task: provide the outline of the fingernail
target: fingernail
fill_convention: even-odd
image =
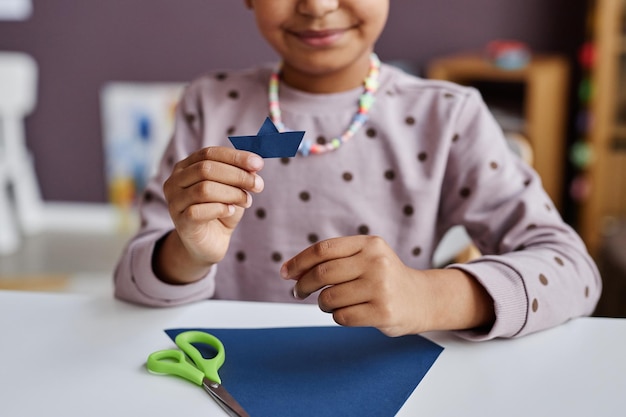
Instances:
[[[292,290],[292,294],[294,298],[300,300],[300,298],[297,294],[296,287],[295,284]]]
[[[287,269],[286,265],[283,265],[280,270],[280,274],[283,279],[288,279],[288,267]]]
[[[254,181],[254,191],[255,191],[259,192],[263,190],[264,186],[264,181],[261,176],[257,175],[256,174]]]
[[[262,158],[261,158],[257,156],[251,156],[249,160],[250,168],[254,170],[260,170],[263,166],[264,163]]]

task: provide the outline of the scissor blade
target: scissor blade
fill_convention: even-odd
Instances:
[[[222,385],[209,380],[208,378],[204,378],[203,383],[204,388],[231,417],[249,417],[249,415],[243,408],[228,392]]]

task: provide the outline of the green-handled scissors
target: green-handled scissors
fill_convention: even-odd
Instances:
[[[221,384],[221,380],[218,374],[219,368],[223,365],[225,358],[225,350],[221,340],[208,333],[194,330],[182,332],[176,336],[175,343],[181,350],[172,349],[157,351],[148,356],[147,369],[153,373],[179,376],[203,387],[231,417],[250,417],[243,408],[226,390]],[[216,355],[209,359],[204,358],[199,350],[192,343],[209,345],[217,351]],[[195,366],[188,361],[185,355],[192,361]]]

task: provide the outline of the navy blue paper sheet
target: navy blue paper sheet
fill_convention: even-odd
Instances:
[[[201,330],[212,334],[222,341],[226,352],[226,360],[219,372],[223,385],[251,416],[348,417],[382,417],[395,415],[420,382],[442,351],[442,347],[418,335],[390,338],[373,328],[334,327],[321,327],[244,329],[170,329],[165,331],[172,340],[180,333],[187,330]],[[215,355],[207,350],[206,358]]]

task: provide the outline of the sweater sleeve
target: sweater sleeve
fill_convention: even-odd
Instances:
[[[484,340],[499,337],[516,337],[552,327],[575,317],[589,315],[593,312],[601,293],[601,280],[595,264],[577,233],[563,221],[553,203],[543,188],[538,174],[509,150],[501,130],[475,90],[470,90],[457,116],[452,137],[443,188],[440,216],[450,226],[458,223],[464,226],[483,256],[466,264],[453,264],[448,267],[461,269],[475,277],[493,298],[496,317],[495,323],[490,329],[458,332],[460,336],[473,340]]]
[[[175,163],[202,146],[201,140],[204,120],[199,98],[198,86],[192,84],[185,92],[176,110],[174,134],[163,155],[156,174],[147,185],[140,202],[139,209],[141,224],[138,233],[129,241],[120,258],[114,274],[115,296],[120,299],[149,306],[171,306],[213,297],[215,285],[214,278],[218,266],[213,267],[206,277],[193,283],[184,285],[174,285],[163,282],[153,272],[152,259],[155,246],[158,241],[174,229],[162,188],[165,181],[169,176]]]

